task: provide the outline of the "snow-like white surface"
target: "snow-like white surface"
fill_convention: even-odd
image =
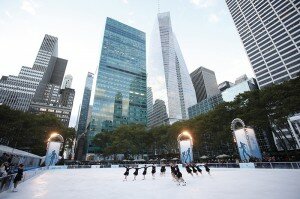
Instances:
[[[85,169],[51,170],[44,173],[19,185],[17,193],[7,192],[0,195],[0,199],[34,199],[38,198],[49,199],[106,199],[110,198],[151,199],[168,198],[175,199],[179,198],[196,199],[253,199],[300,199],[300,189],[299,185],[300,175],[300,170],[278,170],[222,169],[212,169],[211,177],[205,173],[201,176],[190,177],[182,168],[183,178],[187,181],[187,186],[179,186],[172,181],[169,168],[167,168],[167,172],[165,177],[160,177],[158,172],[155,180],[152,179],[149,170],[145,180],[142,180],[141,171],[136,181],[132,181],[133,177],[131,169],[128,181],[123,182],[123,178],[124,168],[112,168],[108,169]]]

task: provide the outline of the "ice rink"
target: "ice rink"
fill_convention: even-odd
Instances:
[[[128,181],[123,182],[123,174],[126,169],[112,168],[108,169],[84,169],[52,170],[48,171],[21,184],[18,188],[18,192],[7,192],[0,195],[0,199],[34,199],[38,198],[49,199],[83,199],[114,198],[147,199],[168,198],[175,199],[179,198],[216,199],[274,199],[278,198],[295,199],[300,199],[300,189],[299,185],[300,175],[300,170],[280,170],[220,169],[212,169],[212,175],[210,176],[204,172],[202,176],[188,176],[185,170],[181,169],[183,176],[187,183],[187,186],[178,186],[171,178],[169,167],[165,177],[160,177],[158,172],[154,181],[151,177],[149,167],[146,180],[142,180],[141,171],[136,181],[132,181],[133,177],[131,169]]]

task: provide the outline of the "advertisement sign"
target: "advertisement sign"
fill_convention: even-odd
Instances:
[[[47,153],[46,154],[45,165],[48,166],[53,166],[57,163],[59,158],[59,154],[60,148],[62,143],[58,142],[49,142],[48,145]]]
[[[189,140],[183,140],[179,142],[180,146],[180,158],[182,163],[191,163],[193,161],[192,146],[191,141]]]
[[[257,140],[256,139],[254,131],[252,128],[242,128],[234,131],[234,133],[235,137],[239,152],[240,157],[242,161],[249,161],[250,157],[254,157],[260,159],[262,159],[262,157]]]

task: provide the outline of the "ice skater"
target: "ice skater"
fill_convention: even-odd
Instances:
[[[147,168],[150,166],[144,165],[143,169],[144,168],[143,174],[142,172],[143,176],[143,180],[145,180],[145,177],[147,173]]]
[[[193,173],[197,175],[198,177],[198,171],[197,173],[196,165],[195,164],[191,164],[191,166]]]
[[[189,165],[190,164],[186,164],[186,167],[185,165],[186,170],[188,173],[189,174],[192,176],[193,176],[192,170]]]
[[[17,175],[15,177],[13,183],[14,183],[14,187],[12,191],[15,192],[17,192],[17,187],[20,181],[22,180],[23,176],[24,166],[23,164],[19,164]]]
[[[197,165],[196,168],[201,175],[202,173],[202,168],[201,170],[200,165]]]
[[[176,179],[178,183],[178,184],[176,185],[181,186],[179,185],[186,186],[186,182],[185,181],[182,177],[182,173],[181,173],[179,168],[177,164],[175,167],[175,169]]]
[[[152,178],[155,179],[156,167],[153,163],[151,172],[152,174]]]
[[[161,168],[160,172],[161,171],[160,175],[163,176],[165,176],[166,169],[166,165],[164,164],[162,164]]]
[[[127,178],[129,174],[129,170],[131,169],[133,169],[128,166],[124,167],[126,168],[126,170],[124,174],[125,177],[123,181],[127,181]]]
[[[135,168],[134,174],[133,172],[134,177],[133,181],[135,181],[138,174],[138,170],[142,168],[135,167],[134,170]]]
[[[172,163],[170,163],[171,174],[174,181],[176,181],[176,169],[174,164]]]
[[[210,169],[207,164],[208,163],[204,164],[204,167],[206,171],[210,176],[211,174],[210,173]]]

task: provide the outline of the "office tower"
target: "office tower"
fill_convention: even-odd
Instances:
[[[153,96],[152,89],[151,87],[147,87],[147,125],[149,128],[149,119],[151,112],[152,114],[153,108]]]
[[[208,69],[204,67],[200,67],[198,68],[190,74],[191,79],[194,87],[195,89],[197,100],[198,103],[207,98],[211,97],[220,93],[217,82],[216,77],[214,71]]]
[[[299,33],[300,25],[299,21],[300,17],[300,13],[299,9],[300,3],[299,1],[286,0],[260,0],[254,1],[246,0],[242,1],[238,0],[226,0],[229,9],[236,27],[243,43],[249,58],[260,89],[261,88],[282,82],[298,76],[300,69],[300,35]]]
[[[188,107],[189,107],[197,103],[195,91],[186,65],[178,43],[175,35],[172,29],[171,21],[169,12],[165,13],[159,13],[156,19],[150,42],[150,53],[148,65],[148,86],[152,87],[153,95],[153,101],[160,100],[164,101],[166,107],[168,120],[167,123],[171,124],[177,121],[188,119]],[[161,121],[161,124],[165,124],[165,121]]]
[[[147,98],[146,94],[147,90],[146,81],[146,52],[145,33],[141,31],[110,18],[107,18],[105,28],[101,54],[97,77],[92,114],[89,136],[89,152],[94,152],[94,148],[91,144],[91,140],[96,133],[112,131],[119,126],[125,124],[141,124],[146,125],[147,115]]]
[[[169,120],[167,112],[167,109],[164,101],[159,99],[157,99],[153,105],[153,111],[149,114],[148,123],[148,127],[153,128],[153,127],[157,127],[163,125],[167,125],[169,124]]]
[[[60,77],[62,78],[64,74],[64,71],[66,65],[65,60],[56,57],[57,55],[57,48],[58,39],[55,37],[46,34],[39,50],[35,61],[32,68],[23,66],[18,76],[11,75],[6,78],[2,78],[0,82],[0,103],[10,106],[13,109],[27,111],[32,100],[34,98],[38,99],[43,98],[44,92],[46,89],[51,90],[51,88],[47,88],[47,84],[51,81],[57,83]],[[63,74],[59,74],[62,68]]]
[[[223,82],[218,85],[218,90],[219,88],[220,92],[222,92],[234,85],[233,83],[228,81],[225,81]]]
[[[62,89],[69,88],[71,88],[72,84],[73,76],[69,74],[67,75],[66,75],[63,81],[62,85]]]
[[[245,81],[240,81],[241,79],[239,78],[235,81],[238,83],[234,85],[222,92],[222,97],[225,102],[230,102],[234,100],[236,96],[245,92],[254,90],[259,88],[258,87],[256,81],[254,78],[248,78],[243,80]]]
[[[88,124],[87,122],[88,120],[88,116],[90,104],[90,100],[92,89],[94,74],[90,72],[88,72],[85,83],[84,91],[81,105],[80,112],[78,116],[79,117],[78,122],[77,136],[85,132]]]
[[[224,102],[221,94],[220,93],[213,96],[211,96],[203,100],[195,105],[192,106],[188,108],[189,117],[192,118],[197,116],[200,115],[204,114],[212,110],[216,107]]]
[[[35,94],[37,88],[43,76],[43,72],[35,70],[31,68],[24,66],[22,66],[21,70],[18,76],[10,75],[8,77],[4,76],[3,75],[0,81],[0,104],[3,104],[8,106],[11,108],[16,110],[27,111],[29,108],[30,103]]]

